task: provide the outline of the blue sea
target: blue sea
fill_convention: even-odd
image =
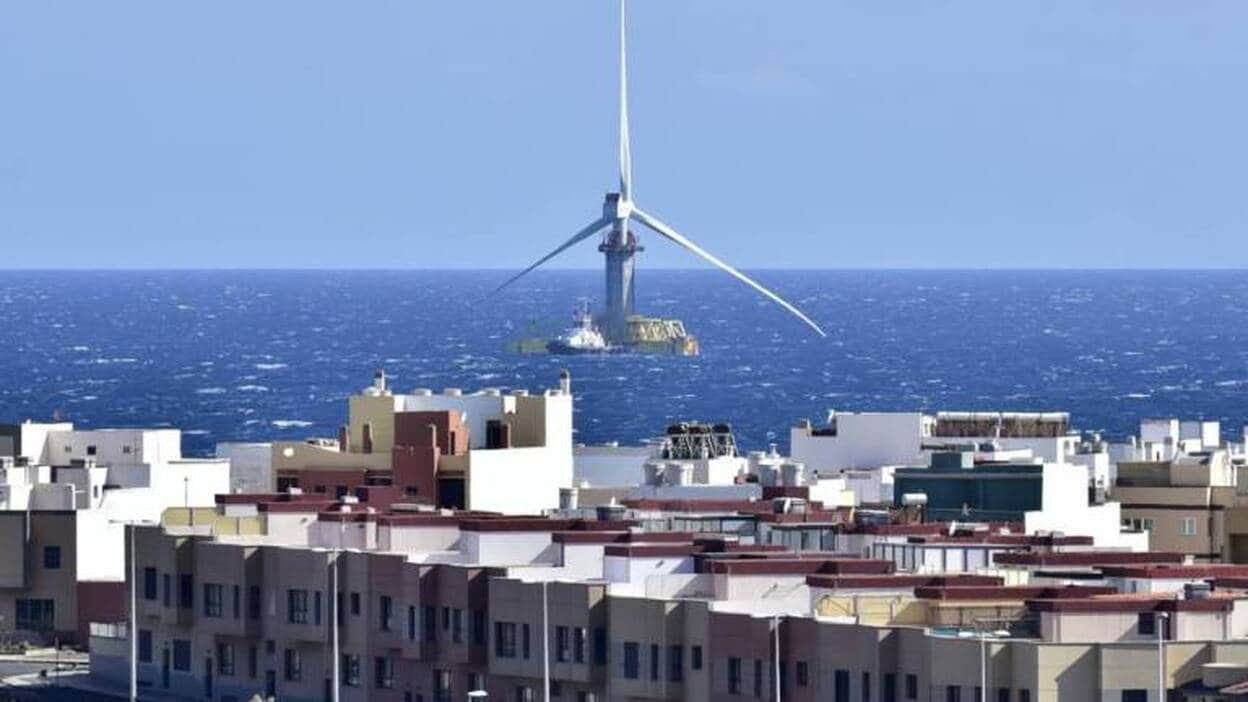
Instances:
[[[636,443],[677,420],[728,421],[748,449],[787,443],[788,427],[803,417],[821,421],[829,410],[1069,410],[1077,427],[1120,436],[1134,431],[1140,417],[1172,415],[1223,420],[1224,433],[1237,436],[1248,417],[1248,278],[1243,272],[1019,271],[757,271],[757,276],[810,313],[830,334],[821,340],[777,307],[718,272],[641,270],[637,305],[646,314],[680,318],[701,341],[701,357],[637,356],[566,357],[514,355],[507,342],[535,330],[554,332],[569,324],[579,298],[601,301],[600,271],[539,271],[495,298],[488,292],[507,272],[350,271],[2,272],[0,280],[0,421],[68,419],[82,426],[173,426],[183,429],[188,454],[209,455],[215,442],[333,436],[346,416],[346,397],[369,383],[375,367],[384,367],[396,388],[551,388],[563,366],[573,373],[578,441]]]

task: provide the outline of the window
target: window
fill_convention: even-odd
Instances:
[[[484,645],[486,642],[486,611],[477,609],[472,611],[472,645]],[[472,688],[476,690],[481,688]]]
[[[624,642],[623,647],[623,677],[627,679],[638,679],[640,662],[639,658],[640,652],[639,644],[636,642]]]
[[[433,674],[434,702],[448,702],[451,698],[451,672],[447,670],[434,670]]]
[[[313,592],[314,598],[312,612],[313,610],[313,615],[314,625],[319,626],[322,624],[322,614],[323,596],[321,591],[318,590]]]
[[[555,631],[555,660],[558,662],[568,662],[570,657],[570,632],[568,626],[556,626]]]
[[[394,662],[392,658],[388,657],[376,657],[374,663],[374,686],[378,689],[389,689],[393,687],[394,683]]]
[[[15,603],[15,624],[17,629],[39,632],[52,632],[55,627],[55,601],[50,599],[17,599]]]
[[[650,647],[650,680],[659,680],[660,654],[660,647],[653,643]]]
[[[441,607],[441,626],[444,631],[449,631],[450,627],[450,607]]]
[[[299,681],[302,677],[302,666],[301,655],[298,649],[290,648],[284,649],[284,679],[288,681]]]
[[[418,630],[416,609],[413,605],[408,607],[407,626],[407,636],[410,641],[415,641],[417,637],[417,628]]]
[[[157,572],[154,567],[145,567],[143,571],[143,595],[145,600],[154,601],[158,599],[158,583]]]
[[[984,702],[983,695],[983,691],[982,687],[978,685],[974,687],[973,694],[973,702]]]
[[[241,586],[235,585],[232,588],[232,615],[234,619],[239,619],[241,610],[240,605]]]
[[[248,619],[256,620],[260,619],[261,611],[261,594],[259,586],[249,586],[247,592],[247,615]]]
[[[354,687],[360,686],[360,660],[358,655],[354,654],[344,654],[342,657],[342,669],[341,673],[343,684]]]
[[[667,680],[673,682],[679,682],[683,681],[683,647],[679,645],[668,645],[668,663]]]
[[[850,675],[848,670],[836,670],[834,673],[834,702],[850,702]]]
[[[464,633],[463,610],[459,608],[455,608],[452,612],[452,641],[455,643],[463,643],[464,639]]]
[[[307,591],[299,589],[288,589],[287,597],[288,623],[305,624],[308,622],[308,606]]]
[[[256,646],[252,645],[248,647],[248,677],[252,679],[256,679],[258,672],[258,651]]]
[[[516,627],[515,623],[507,622],[495,622],[495,656],[499,658],[516,658]]]
[[[906,699],[911,700],[918,700],[918,683],[917,676],[913,674],[907,674],[905,678]]]
[[[230,644],[220,643],[217,646],[217,666],[219,674],[225,676],[233,676],[235,673],[235,667],[234,646]]]
[[[594,628],[593,655],[593,663],[597,666],[606,666],[608,656],[607,633],[605,628]]]
[[[961,687],[956,685],[947,685],[946,687],[945,702],[961,702]]]
[[[533,691],[531,687],[525,686],[517,686],[515,689],[515,702],[533,702]]]
[[[361,600],[359,592],[350,592],[350,612],[352,616],[356,616],[360,615],[361,607]]]
[[[170,574],[166,573],[162,575],[162,596],[163,606],[167,608],[171,606],[172,590]]]
[[[97,455],[97,447],[94,445],[86,445],[86,455],[93,456]]]
[[[1194,536],[1196,533],[1196,519],[1193,517],[1184,517],[1181,522],[1180,533],[1183,536]]]
[[[530,645],[530,626],[527,622],[522,625],[522,654],[524,659],[529,660],[531,652]]]
[[[703,666],[703,648],[699,645],[695,645],[691,647],[691,668],[694,670],[701,670]]]
[[[182,672],[189,672],[191,668],[191,644],[190,640],[176,639],[173,642],[173,669]]]
[[[422,629],[424,642],[431,643],[435,641],[436,635],[436,609],[430,606],[423,607]]]
[[[379,599],[379,628],[383,631],[391,631],[392,626],[393,606],[392,597],[383,594]]]
[[[735,695],[740,694],[741,677],[741,659],[736,657],[730,657],[728,660],[728,668],[727,672],[728,678],[727,683],[729,693]]]
[[[1148,691],[1143,689],[1124,689],[1121,694],[1121,698],[1122,702],[1147,702],[1148,696]]]
[[[1018,694],[1018,702],[1031,702],[1031,697],[1029,689],[1019,689]]]
[[[223,586],[219,584],[209,583],[203,584],[204,598],[204,616],[211,618],[218,618],[222,617],[223,609]]]
[[[586,640],[586,630],[581,627],[577,627],[572,630],[573,634],[573,657],[576,663],[585,663]]]
[[[883,678],[882,697],[884,702],[897,702],[896,674],[891,673],[886,673]]]
[[[795,682],[798,687],[806,687],[808,684],[808,669],[806,661],[797,661],[795,664]]]
[[[861,676],[861,696],[862,702],[871,702],[871,676],[870,672],[864,671]]]
[[[1005,687],[1001,687],[997,689],[997,702],[1011,702],[1011,693],[1010,688]]]
[[[151,630],[141,629],[138,632],[138,657],[140,662],[151,663],[153,650]]]
[[[193,596],[194,592],[193,585],[193,577],[189,574],[184,574],[179,576],[179,608],[186,609],[193,609]]]
[[[763,668],[761,659],[754,659],[753,666],[753,693],[755,697],[762,697],[763,681]]]

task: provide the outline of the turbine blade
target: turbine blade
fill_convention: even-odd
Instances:
[[[700,247],[652,215],[635,207],[631,214],[643,224],[660,235],[679,245],[728,273],[773,301],[797,317],[822,337],[826,337],[826,333],[811,319],[797,308],[775,293]]]
[[[513,276],[494,289],[493,293],[497,293],[521,277],[535,269],[577,243],[597,233],[612,222],[605,218],[600,218],[586,226],[557,248],[528,267]]]
[[[622,199],[628,201],[631,197],[631,151],[628,114],[626,32],[626,0],[620,0],[620,35],[619,86],[620,90],[619,107],[620,111],[619,120],[619,135],[620,187]]]

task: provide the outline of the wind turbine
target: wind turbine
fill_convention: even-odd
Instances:
[[[604,319],[608,339],[623,340],[627,332],[627,318],[634,313],[634,262],[636,253],[642,250],[636,235],[627,228],[630,221],[640,223],[660,236],[680,246],[731,275],[779,305],[798,318],[821,336],[826,336],[823,330],[807,315],[777,294],[712,254],[678,232],[657,217],[640,208],[633,200],[631,153],[628,114],[625,0],[620,1],[619,121],[619,191],[606,194],[601,217],[591,222],[558,247],[496,288],[497,292],[574,245],[600,232],[607,230],[599,247],[606,257],[606,301]]]

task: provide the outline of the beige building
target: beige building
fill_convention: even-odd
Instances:
[[[1119,463],[1113,497],[1121,502],[1121,517],[1124,526],[1148,532],[1150,550],[1184,553],[1200,560],[1218,560],[1232,551],[1226,524],[1227,510],[1235,507],[1239,500],[1236,489],[1236,473],[1225,451],[1216,450],[1207,453],[1180,456],[1168,461]],[[1244,542],[1245,557],[1248,557],[1248,542]]]

